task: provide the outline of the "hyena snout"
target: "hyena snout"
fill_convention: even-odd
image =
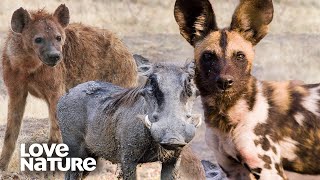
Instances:
[[[46,57],[46,61],[48,65],[56,65],[58,61],[62,59],[62,54],[58,51],[52,51],[54,52],[49,52]]]
[[[218,88],[222,90],[226,90],[232,87],[234,82],[234,77],[229,75],[226,75],[218,77],[217,81],[216,81]]]

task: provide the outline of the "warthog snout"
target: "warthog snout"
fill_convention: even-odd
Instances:
[[[187,144],[181,136],[179,138],[179,135],[177,136],[170,134],[166,134],[162,141],[161,140],[160,145],[166,149],[171,150],[184,147],[186,144],[187,146]]]
[[[156,122],[151,122],[148,115],[145,116],[140,118],[145,126],[150,130],[152,136],[155,140],[157,142],[164,148],[170,150],[180,148],[184,146],[191,141],[195,134],[196,129],[201,123],[201,119],[199,115],[190,115],[190,117],[191,121],[183,121],[181,120],[171,121],[176,123],[169,125],[171,124],[167,122],[171,120],[169,119]]]

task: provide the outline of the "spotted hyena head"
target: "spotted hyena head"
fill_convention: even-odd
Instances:
[[[174,14],[182,35],[194,48],[196,65],[196,83],[202,95],[213,94],[227,94],[230,96],[244,89],[251,77],[252,62],[254,58],[254,46],[267,34],[268,24],[272,21],[273,15],[273,7],[272,0],[241,0],[239,5],[234,13],[230,27],[222,29],[219,29],[216,22],[214,12],[208,0],[177,0],[175,5]]]
[[[55,10],[54,14],[50,14],[42,10],[30,13],[26,10],[22,8],[17,9],[12,15],[11,24],[11,28],[14,33],[21,34],[23,45],[29,51],[34,54],[37,58],[45,64],[51,66],[55,66],[62,58],[62,47],[66,39],[64,29],[69,23],[69,10],[65,5],[61,5]]]

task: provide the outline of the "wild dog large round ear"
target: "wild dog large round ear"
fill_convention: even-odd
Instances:
[[[68,7],[65,6],[65,4],[61,4],[55,11],[53,15],[58,21],[63,28],[64,26],[64,28],[68,26],[70,20],[70,16]]]
[[[11,19],[11,28],[13,32],[18,33],[22,33],[23,29],[27,26],[28,23],[30,23],[31,19],[30,15],[27,10],[26,10],[21,7],[15,11],[14,12]]]
[[[215,15],[210,2],[207,0],[176,0],[174,10],[174,15],[175,19],[179,26],[180,34],[193,46],[195,46],[195,43],[202,39],[212,31],[218,30],[218,27],[216,21]]]
[[[230,29],[238,32],[246,39],[255,45],[268,33],[268,26],[271,22],[273,18],[274,9],[272,0],[241,0],[239,4],[234,13],[231,24]]]

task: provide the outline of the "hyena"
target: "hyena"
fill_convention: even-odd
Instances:
[[[257,179],[287,179],[283,169],[305,174],[320,174],[320,84],[313,84],[305,85],[294,82],[282,82],[260,81],[251,75],[252,63],[254,56],[254,48],[268,32],[268,26],[273,18],[273,5],[272,0],[241,0],[233,15],[230,27],[222,29],[218,28],[212,6],[208,0],[177,0],[174,9],[175,18],[180,28],[181,35],[194,47],[194,56],[196,64],[196,70],[195,81],[200,92],[205,113],[205,120],[207,128],[206,135],[206,141],[214,151],[218,162],[230,179],[247,179],[255,177]]]
[[[58,142],[60,138],[60,134],[56,114],[56,105],[59,97],[63,95],[65,91],[78,84],[91,80],[98,80],[111,82],[117,85],[129,88],[137,85],[137,68],[134,59],[125,46],[112,32],[105,30],[87,26],[77,23],[69,25],[69,9],[64,5],[60,5],[52,15],[44,10],[33,11],[29,13],[26,9],[20,8],[13,13],[11,21],[11,29],[5,43],[2,56],[3,74],[4,81],[8,91],[9,99],[7,124],[0,162],[0,170],[6,170],[15,147],[16,142],[19,133],[28,93],[47,102],[49,108],[50,130],[50,135],[49,142]]]

